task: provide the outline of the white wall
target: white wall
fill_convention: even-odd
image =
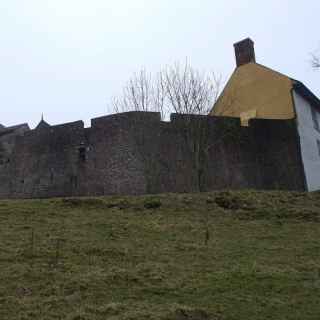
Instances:
[[[302,158],[306,179],[308,191],[320,190],[320,157],[317,142],[318,139],[320,144],[320,132],[314,128],[314,122],[312,116],[312,106],[304,98],[294,91],[293,94],[295,105],[297,117],[298,129],[300,139]],[[317,118],[320,128],[320,112],[316,111]]]

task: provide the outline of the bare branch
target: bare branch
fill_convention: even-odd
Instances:
[[[154,76],[152,76],[143,69],[138,74],[134,74],[123,89],[122,95],[118,98],[114,98],[111,106],[115,112],[136,111],[153,111],[160,112],[162,119],[167,119],[168,114],[174,112],[180,114],[188,114],[199,115],[199,117],[185,117],[186,121],[182,121],[179,125],[183,126],[181,133],[185,140],[189,149],[193,164],[197,172],[198,189],[201,190],[203,177],[201,168],[202,164],[208,153],[208,123],[206,118],[201,116],[209,113],[217,100],[220,93],[221,81],[222,78],[214,73],[210,73],[200,72],[193,68],[186,59],[185,63],[176,63],[172,66],[167,66]]]
[[[196,114],[201,115],[208,114],[219,94],[221,79],[213,74],[212,75],[198,72],[188,64],[187,60],[184,65],[177,63],[172,67],[165,68],[163,72],[164,73],[165,87],[168,99],[168,103],[175,113],[184,114]]]
[[[142,69],[138,74],[134,74],[124,87],[121,95],[112,99],[110,108],[114,113],[133,111],[141,111],[160,112],[163,119],[167,116],[167,111],[165,108],[165,100],[166,94],[164,85],[163,76],[161,72],[153,79],[151,74],[147,73],[145,69]]]
[[[311,64],[314,69],[319,69],[320,67],[320,57],[315,55],[316,54],[311,54],[312,59],[311,60]]]
[[[176,63],[172,66],[168,66],[153,76],[142,69],[138,74],[134,74],[124,87],[121,96],[114,98],[111,102],[111,109],[115,112],[138,111],[149,111],[160,112],[162,119],[167,119],[169,114],[173,112],[180,114],[190,114],[205,115],[210,112],[220,93],[221,77],[216,76],[216,74],[202,73],[192,68],[186,59],[186,63]]]

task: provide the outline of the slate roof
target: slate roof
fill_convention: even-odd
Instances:
[[[301,82],[293,79],[291,79],[293,83],[293,89],[295,90],[304,98],[313,106],[316,108],[318,108],[318,109],[320,113],[320,99],[306,86]]]
[[[41,120],[35,129],[38,130],[36,129],[41,129],[50,128],[50,126],[47,122],[42,119]]]

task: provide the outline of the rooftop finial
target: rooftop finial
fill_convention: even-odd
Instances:
[[[42,112],[41,117],[41,121],[44,121],[44,116]]]

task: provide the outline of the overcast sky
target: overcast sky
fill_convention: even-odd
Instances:
[[[107,113],[107,105],[110,98],[120,92],[122,86],[134,71],[138,71],[143,67],[151,71],[157,71],[160,67],[187,58],[193,66],[202,70],[213,70],[228,79],[235,66],[233,43],[249,36],[255,41],[257,61],[303,82],[319,96],[320,92],[320,72],[313,71],[309,62],[311,51],[320,50],[319,14],[320,10],[320,0],[297,1],[279,0],[260,1],[165,0],[9,0],[0,2],[0,99],[1,109],[0,123],[7,125],[28,122],[31,127],[35,126],[43,113],[48,123],[55,124],[83,119],[88,125],[90,119]]]

